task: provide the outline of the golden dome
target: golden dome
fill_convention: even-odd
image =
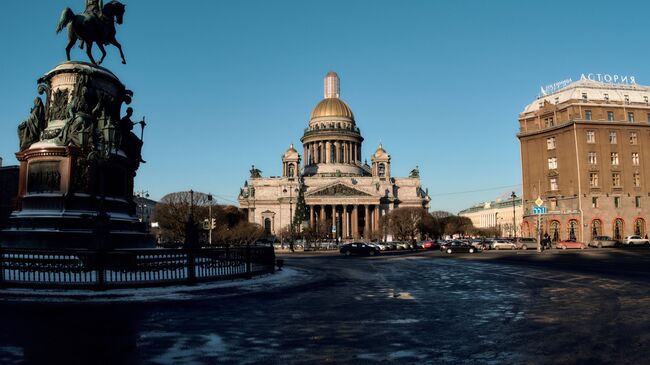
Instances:
[[[338,98],[325,98],[316,105],[311,114],[311,119],[322,117],[345,117],[354,120],[354,116],[349,106],[342,100]]]

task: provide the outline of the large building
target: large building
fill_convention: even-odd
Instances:
[[[521,196],[513,198],[509,198],[500,199],[475,205],[459,212],[458,215],[466,217],[470,219],[474,227],[482,229],[492,229],[502,237],[516,237],[521,236],[521,225],[523,212]]]
[[[632,234],[647,235],[647,218],[650,212],[650,88],[635,84],[633,78],[610,76],[607,81],[631,79],[629,84],[597,82],[591,74],[554,92],[546,94],[527,106],[519,116],[523,188],[524,208],[524,220],[522,224],[523,235],[536,235],[537,216],[533,212],[534,202],[539,197],[549,213],[542,216],[541,233],[548,233],[553,240],[574,239],[586,241],[597,235],[607,235],[619,239]]]
[[[340,81],[337,73],[331,72],[325,76],[324,99],[320,101],[312,111],[308,125],[301,140],[303,147],[302,157],[292,144],[282,157],[282,177],[262,177],[258,169],[252,168],[250,178],[240,192],[239,199],[240,207],[247,212],[250,221],[261,225],[269,235],[277,235],[284,229],[289,227],[297,208],[298,195],[303,194],[306,207],[306,220],[311,227],[323,227],[334,237],[343,239],[354,238],[369,238],[381,231],[380,218],[397,207],[419,207],[428,208],[429,198],[427,192],[421,187],[418,168],[412,170],[409,177],[394,177],[391,173],[391,157],[381,144],[370,158],[371,164],[364,163],[362,157],[362,137],[351,108],[340,98]]]

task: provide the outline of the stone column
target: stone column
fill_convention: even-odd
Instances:
[[[370,220],[369,209],[369,205],[364,205],[365,212],[364,223],[364,232],[363,234],[365,239],[368,239],[368,235],[370,230]]]
[[[342,225],[343,233],[342,231],[342,236],[344,239],[348,237],[349,236],[348,231],[349,231],[348,226],[348,220],[347,205],[343,205],[343,209],[342,220],[343,221]]]
[[[358,210],[357,205],[353,205],[351,221],[352,221],[352,237],[355,239],[359,238],[358,237]]]
[[[332,232],[331,228],[336,226],[336,205],[331,205],[331,210],[332,222],[329,231],[331,235],[331,233]],[[332,236],[336,237],[335,235]],[[338,231],[337,232],[338,234]]]
[[[331,145],[330,141],[326,141],[325,144],[326,144],[325,153],[325,163],[331,163]]]
[[[309,205],[310,215],[310,228],[312,228],[313,229],[315,225],[315,206],[313,205]]]
[[[320,214],[319,219],[321,223],[321,225],[323,225],[325,221],[325,206],[322,204],[321,203],[320,210]]]
[[[347,142],[346,144],[347,148],[346,155],[348,164],[352,163],[352,160],[351,155],[352,157],[351,150],[351,142]]]
[[[310,151],[310,164],[314,164],[315,162],[315,152],[314,143],[310,143],[309,145]]]
[[[376,205],[375,208],[374,220],[374,224],[375,228],[374,227],[373,231],[378,231],[380,227],[380,205]]]
[[[344,163],[349,163],[349,144],[348,142],[344,142],[343,146],[344,158]]]

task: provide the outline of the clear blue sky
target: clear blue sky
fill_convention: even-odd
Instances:
[[[212,192],[221,203],[233,203],[253,163],[267,175],[281,175],[281,156],[292,141],[297,147],[311,110],[322,97],[322,78],[331,69],[341,76],[342,98],[352,107],[364,137],[363,157],[367,159],[381,141],[392,157],[392,175],[403,176],[419,164],[423,186],[430,188],[432,210],[456,211],[503,194],[521,183],[517,114],[536,97],[540,86],[588,72],[635,75],[640,84],[649,84],[648,16],[650,7],[647,1],[530,1],[211,1],[123,1],[128,4],[124,24],[117,29],[129,64],[121,65],[116,49],[109,45],[106,65],[135,93],[133,105],[137,119],[145,115],[149,124],[145,133],[144,160],[136,178],[136,190],[148,190],[155,199],[173,191],[190,190]],[[84,0],[1,0],[0,5],[0,77],[0,154],[7,164],[14,164],[18,141],[15,130],[18,123],[27,116],[36,91],[36,79],[65,59],[66,34],[55,35],[54,29],[63,8],[69,6],[76,12],[83,11]],[[72,59],[86,60],[85,55],[76,47]]]

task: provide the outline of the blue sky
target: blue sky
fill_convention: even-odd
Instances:
[[[128,64],[121,65],[117,50],[109,45],[106,65],[135,93],[133,105],[137,119],[145,115],[149,124],[145,132],[144,160],[136,178],[136,190],[148,190],[154,199],[175,191],[191,189],[214,193],[220,203],[233,203],[253,163],[267,175],[281,175],[281,155],[293,141],[298,147],[311,110],[322,97],[322,79],[332,69],[341,77],[341,96],[352,108],[364,138],[363,157],[368,159],[381,141],[392,157],[392,175],[405,176],[418,164],[424,186],[430,188],[432,210],[456,211],[508,192],[521,183],[519,145],[516,138],[518,113],[537,96],[540,86],[589,72],[634,75],[640,84],[648,84],[647,16],[650,5],[643,1],[614,2],[608,1],[271,1],[123,1],[128,4],[123,26],[118,26],[118,39],[123,45]],[[55,35],[54,29],[62,10],[67,6],[82,12],[84,0],[1,0],[0,5],[1,56],[0,61],[0,155],[6,164],[14,164],[17,147],[16,125],[28,115],[39,77],[65,59],[66,34]],[[87,60],[81,50],[74,48],[73,59]]]

